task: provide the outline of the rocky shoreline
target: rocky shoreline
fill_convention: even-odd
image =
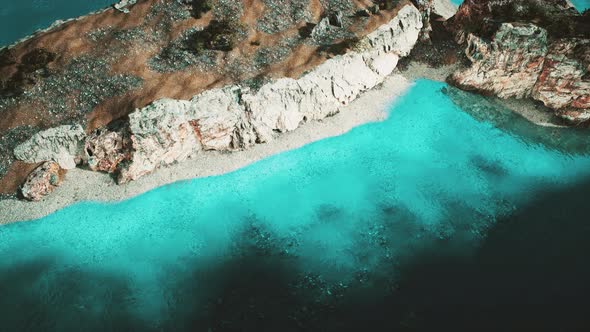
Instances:
[[[175,181],[225,173],[267,156],[326,137],[340,134],[357,125],[380,118],[373,113],[358,114],[359,109],[383,108],[392,95],[398,95],[410,85],[406,79],[426,78],[448,82],[460,88],[499,97],[500,103],[534,123],[543,126],[564,126],[563,119],[575,124],[587,121],[590,98],[590,44],[586,36],[578,31],[585,23],[572,12],[563,17],[573,17],[569,35],[557,38],[555,23],[546,13],[567,7],[566,1],[559,0],[526,9],[524,16],[518,14],[519,6],[533,6],[538,0],[528,0],[524,3],[493,1],[486,7],[481,0],[468,0],[452,15],[455,8],[445,0],[404,2],[394,10],[395,16],[359,40],[347,40],[341,54],[330,56],[300,75],[267,79],[255,84],[236,83],[211,87],[187,99],[159,99],[103,126],[93,129],[77,124],[54,127],[37,132],[14,147],[13,152],[16,162],[36,166],[20,187],[21,197],[36,202],[33,208],[22,208],[31,204],[13,199],[0,200],[0,223],[36,218],[80,200],[120,200]],[[342,26],[345,18],[339,10],[323,17],[309,32],[313,39],[328,34],[334,26]],[[370,16],[389,6],[386,1],[354,15]],[[492,21],[506,9],[517,10],[506,18],[515,22]],[[381,84],[388,86],[388,93],[381,97],[373,90]],[[71,181],[93,187],[93,193],[85,193]],[[484,20],[481,26],[474,26],[472,21],[477,18]],[[390,76],[396,70],[406,77]],[[538,26],[525,20],[536,20]],[[376,100],[367,99],[368,94]],[[343,127],[329,129],[334,125]]]
[[[182,185],[183,181],[228,173],[247,166],[260,160],[282,152],[299,148],[315,141],[343,134],[355,127],[371,122],[384,120],[387,116],[386,108],[398,97],[404,94],[411,86],[411,82],[398,74],[393,74],[377,87],[364,93],[357,99],[342,108],[340,113],[323,120],[306,122],[297,130],[285,133],[273,140],[264,144],[258,144],[247,150],[231,152],[209,151],[200,153],[184,161],[165,166],[154,172],[124,185],[117,185],[108,174],[78,168],[69,171],[61,185],[50,195],[38,202],[13,199],[0,200],[0,224],[37,219],[78,202],[116,202],[134,197],[148,191],[167,184]]]
[[[154,171],[159,167],[185,160],[204,151],[218,151],[227,152],[248,149],[255,145],[272,141],[280,134],[295,130],[303,123],[322,119],[339,113],[341,108],[355,99],[362,93],[375,87],[393,72],[400,57],[407,56],[417,41],[422,27],[421,13],[413,5],[407,5],[400,9],[395,18],[357,42],[351,51],[328,60],[298,79],[282,78],[263,85],[256,91],[241,85],[234,85],[208,90],[193,97],[190,101],[169,99],[163,99],[131,113],[128,120],[115,130],[104,127],[87,136],[80,125],[55,127],[38,133],[14,149],[14,155],[18,160],[29,163],[55,162],[65,171],[88,165],[92,170],[113,173],[121,184],[136,180]],[[47,182],[50,177],[40,172],[33,172],[27,182]],[[24,189],[41,189],[46,195],[58,186],[49,184],[24,187]],[[36,192],[21,191],[24,198],[38,200],[43,196]],[[50,169],[44,164],[41,168]]]

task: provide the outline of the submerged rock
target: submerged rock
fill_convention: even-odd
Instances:
[[[48,161],[53,161],[59,164],[62,169],[71,169],[75,168],[77,163],[79,163],[83,154],[85,134],[84,129],[79,125],[70,126],[65,125],[54,128],[51,128],[33,135],[30,139],[16,147],[14,151],[14,156],[19,160],[30,163],[36,163]]]
[[[22,196],[26,199],[32,201],[38,201],[49,194],[54,191],[56,187],[60,185],[61,181],[61,167],[55,162],[47,161],[33,171],[27,178],[21,189]]]

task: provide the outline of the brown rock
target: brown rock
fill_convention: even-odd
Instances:
[[[56,162],[49,161],[36,168],[27,178],[27,179],[21,188],[21,192],[24,198],[31,201],[38,201],[52,192],[53,192],[56,187],[60,185],[62,179],[63,171]]]

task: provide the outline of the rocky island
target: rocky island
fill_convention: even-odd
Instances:
[[[381,86],[400,93],[409,85],[399,74],[400,70],[409,78],[416,63],[426,68],[426,75],[440,70],[451,84],[466,90],[506,98],[528,99],[527,112],[553,112],[560,125],[585,126],[590,118],[590,21],[588,11],[580,13],[567,1],[489,1],[467,0],[458,8],[446,0],[356,1],[338,0],[168,1],[122,1],[111,8],[54,26],[0,51],[0,137],[0,191],[4,199],[0,208],[21,210],[15,199],[40,200],[60,186],[68,170],[79,169],[110,174],[112,181],[124,187],[162,167],[192,159],[191,167],[209,170],[191,175],[217,174],[235,167],[212,169],[211,158],[220,160],[263,144],[277,152],[288,147],[270,147],[279,137],[340,113],[347,113],[351,103],[371,89]],[[150,187],[190,176],[177,174],[121,194],[121,198],[144,191]],[[84,197],[79,191],[68,199],[55,201],[42,214]],[[249,163],[271,152],[259,152]],[[346,126],[325,136],[347,130]],[[229,162],[237,167],[245,162]],[[309,136],[296,145],[312,140]]]

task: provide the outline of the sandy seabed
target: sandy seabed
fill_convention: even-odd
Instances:
[[[161,186],[179,181],[228,173],[270,156],[286,151],[296,149],[315,141],[343,134],[360,125],[384,120],[387,116],[387,108],[394,100],[405,93],[411,86],[411,82],[402,75],[394,74],[386,79],[383,84],[363,94],[348,105],[342,108],[340,113],[320,121],[309,122],[292,132],[284,133],[271,142],[256,145],[248,150],[224,153],[216,152],[203,152],[188,160],[161,168],[154,172],[135,181],[122,185],[117,185],[110,175],[77,168],[69,171],[62,185],[40,202],[32,202],[10,199],[0,201],[0,224],[37,219],[80,201],[93,201],[112,202],[127,199]]]

